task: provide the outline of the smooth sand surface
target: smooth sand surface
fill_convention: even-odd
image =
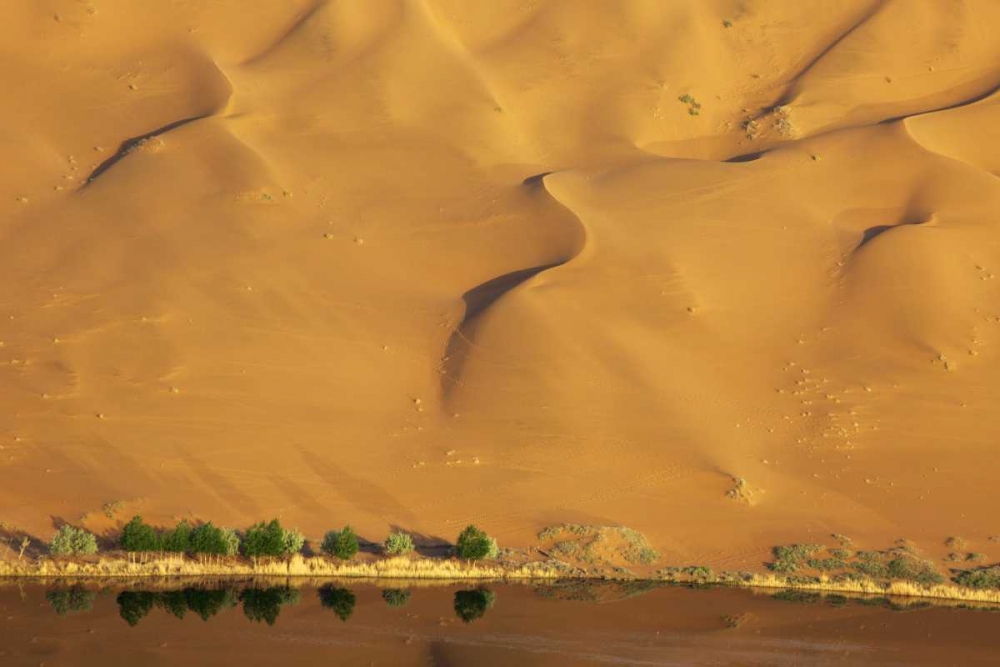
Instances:
[[[381,540],[392,526],[448,540],[473,521],[509,545],[524,545],[551,523],[622,524],[644,531],[668,563],[755,569],[773,544],[847,534],[857,546],[885,547],[900,537],[941,558],[947,536],[963,536],[970,550],[1000,558],[1000,502],[997,405],[1000,392],[1000,4],[992,0],[722,0],[593,2],[421,0],[259,1],[5,0],[0,37],[0,519],[47,539],[61,519],[104,532],[137,511],[156,523],[189,516],[239,526],[273,515],[313,536],[350,521],[368,539]],[[124,503],[116,520],[100,512],[112,500]]]

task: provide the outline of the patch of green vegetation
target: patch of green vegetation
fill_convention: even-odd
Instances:
[[[822,545],[808,544],[792,544],[773,547],[772,552],[775,559],[768,567],[773,571],[786,574],[796,572],[800,566],[805,564],[807,560],[823,549]]]
[[[980,568],[970,570],[958,571],[951,579],[956,583],[965,587],[977,589],[1000,589],[1000,564],[988,567]]]
[[[108,519],[114,519],[117,512],[123,508],[124,502],[120,500],[114,500],[105,503],[102,507],[102,511]]]
[[[495,539],[489,536],[486,532],[474,525],[468,525],[456,539],[455,553],[458,557],[472,561],[496,558],[499,554],[499,549]]]
[[[342,560],[348,560],[354,556],[359,550],[358,538],[349,524],[339,531],[331,531],[327,532],[321,544],[321,551],[326,554]]]
[[[904,555],[892,559],[887,566],[889,578],[915,582],[922,585],[927,586],[943,583],[945,578],[937,571],[932,563],[912,556]]]
[[[700,114],[701,104],[689,94],[685,94],[677,98],[679,101],[687,105],[689,115],[696,116]]]
[[[83,529],[74,527],[67,524],[62,526],[49,544],[49,550],[54,556],[77,555],[88,555],[95,554],[98,550],[96,536]]]
[[[832,558],[812,559],[806,560],[806,564],[809,568],[825,572],[843,569],[847,567],[847,563],[842,558],[830,557]]]

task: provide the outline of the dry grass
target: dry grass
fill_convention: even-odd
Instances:
[[[150,559],[143,563],[131,562],[123,558],[101,558],[93,561],[42,559],[31,563],[0,562],[0,577],[100,577],[119,578],[142,577],[253,577],[257,576],[410,579],[527,579],[554,578],[560,575],[557,569],[544,563],[534,563],[514,566],[490,565],[452,560],[398,557],[361,562],[339,562],[320,557],[307,558],[297,555],[290,559],[253,563],[245,560],[229,559],[202,562],[178,556],[165,556]]]
[[[954,600],[1000,604],[1000,590],[986,590],[969,588],[948,584],[938,584],[926,586],[906,581],[894,581],[885,583],[869,580],[832,581],[821,578],[817,581],[808,582],[775,575],[761,575],[755,574],[750,578],[735,585],[759,588],[780,588],[829,592],[865,594],[884,596],[915,597]]]

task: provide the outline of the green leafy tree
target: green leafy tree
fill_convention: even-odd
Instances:
[[[237,533],[234,529],[228,528],[221,528],[221,534],[223,549],[223,555],[230,556],[238,555],[241,542]]]
[[[383,545],[385,553],[389,555],[402,555],[410,553],[414,550],[414,544],[412,538],[409,534],[402,532],[394,532],[389,535]]]
[[[348,525],[342,531],[330,531],[325,535],[321,545],[321,551],[327,554],[343,560],[348,560],[354,556],[359,550],[359,546],[357,537],[352,528]]]
[[[465,623],[470,623],[482,617],[495,603],[495,594],[491,591],[484,589],[476,589],[474,590],[464,590],[456,591],[454,598],[454,610],[457,616]]]
[[[327,584],[318,589],[321,607],[331,609],[340,620],[346,622],[348,618],[352,615],[356,602],[356,597],[354,593],[348,589],[335,586],[331,584]]]
[[[244,537],[242,546],[246,556],[256,559],[262,557],[279,557],[283,555],[286,547],[285,532],[276,518],[267,523],[260,522],[251,526]]]
[[[123,528],[120,540],[121,549],[131,554],[161,551],[161,541],[153,527],[145,523],[140,516],[135,516]]]
[[[181,520],[174,529],[166,532],[162,538],[162,550],[167,552],[176,553],[185,553],[191,550],[191,538],[192,530],[189,523],[185,520]]]
[[[97,553],[98,549],[96,539],[94,535],[85,530],[68,525],[63,525],[57,532],[51,541],[49,547],[51,553],[56,556],[75,555],[88,555]]]
[[[457,538],[455,552],[461,558],[474,561],[489,558],[494,558],[498,555],[499,551],[495,540],[482,530],[473,525],[468,525]]]
[[[382,591],[382,596],[387,605],[387,606],[395,608],[405,606],[409,601],[411,593],[409,589],[386,589]]]
[[[299,553],[303,547],[305,542],[305,537],[300,531],[293,529],[283,531],[283,552],[285,556],[291,556],[292,554]]]

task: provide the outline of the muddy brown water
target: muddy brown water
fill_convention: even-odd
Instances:
[[[892,609],[885,600],[826,597],[791,592],[651,587],[641,584],[565,582],[554,585],[411,585],[389,582],[312,582],[307,586],[272,581],[248,583],[189,582],[164,585],[147,582],[123,585],[0,583],[0,666],[234,665],[382,665],[389,666],[678,665],[691,666],[824,665],[1000,665],[1000,612],[947,607]]]

